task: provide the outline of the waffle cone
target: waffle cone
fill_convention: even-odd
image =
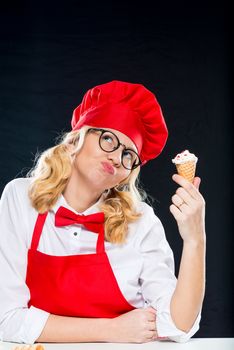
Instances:
[[[179,175],[180,175],[187,179],[188,181],[193,182],[193,180],[195,176],[196,166],[196,162],[194,161],[188,161],[188,162],[180,164],[176,164],[177,171]]]
[[[13,348],[13,350],[44,350],[44,346],[40,344],[34,344],[32,345],[20,345]]]

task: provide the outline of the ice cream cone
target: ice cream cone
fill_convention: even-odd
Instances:
[[[194,177],[195,177],[196,165],[198,159],[195,155],[191,153],[187,150],[177,154],[176,156],[172,161],[176,166],[176,167],[178,174],[182,176],[186,179],[192,183],[193,183]]]
[[[196,162],[192,161],[188,161],[188,162],[181,164],[176,164],[176,168],[179,175],[180,175],[187,179],[188,181],[193,182],[195,176],[196,166]]]
[[[41,344],[35,344],[31,345],[20,345],[13,348],[13,350],[43,350],[45,349],[43,345]]]

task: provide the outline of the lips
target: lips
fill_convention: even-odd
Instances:
[[[112,175],[115,173],[115,169],[114,168],[110,163],[106,162],[101,162],[102,165],[104,170],[108,173]]]

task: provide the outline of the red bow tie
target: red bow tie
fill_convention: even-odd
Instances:
[[[55,215],[55,226],[66,226],[74,224],[81,224],[85,226],[90,231],[98,233],[100,230],[101,225],[103,225],[105,217],[103,212],[99,212],[94,214],[86,215],[81,215],[77,214],[67,208],[60,206]]]

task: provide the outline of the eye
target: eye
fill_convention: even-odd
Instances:
[[[134,159],[133,154],[131,151],[125,150],[123,152],[123,156],[124,158],[130,160],[128,161],[132,161]]]
[[[102,140],[109,143],[113,143],[113,137],[111,135],[105,134],[102,136]]]

